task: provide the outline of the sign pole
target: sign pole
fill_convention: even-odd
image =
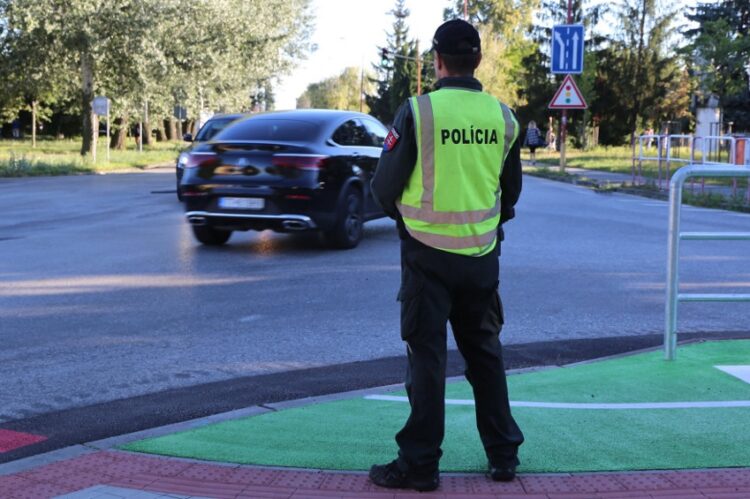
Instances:
[[[567,109],[563,109],[562,112],[560,138],[561,142],[560,149],[560,172],[565,174],[566,164],[566,147],[567,125]],[[572,24],[572,6],[571,4],[572,0],[567,0],[567,23]]]

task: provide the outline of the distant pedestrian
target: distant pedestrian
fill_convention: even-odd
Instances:
[[[140,146],[140,140],[141,136],[140,131],[140,125],[136,124],[132,129],[132,136],[133,136],[135,140],[136,146]]]
[[[556,136],[552,127],[550,127],[546,134],[547,150],[551,152],[555,152],[556,150]]]
[[[524,140],[524,145],[528,147],[530,152],[530,158],[532,166],[536,164],[536,157],[535,152],[537,148],[543,146],[544,142],[540,131],[537,127],[536,122],[533,120],[528,124]]]
[[[653,138],[654,132],[654,128],[650,127],[643,133],[646,137],[646,147],[650,149],[653,145],[654,140]]]
[[[16,118],[12,123],[12,137],[15,139],[20,139],[21,137],[21,124],[20,119]]]

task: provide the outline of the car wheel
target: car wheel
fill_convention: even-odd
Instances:
[[[184,202],[183,196],[182,189],[181,189],[179,181],[178,181],[176,186],[176,190],[178,201],[182,202],[183,200]]]
[[[363,213],[363,201],[361,192],[357,189],[353,188],[348,188],[344,195],[342,205],[339,207],[334,228],[325,234],[332,246],[342,249],[348,249],[356,247],[362,239],[364,218]]]
[[[217,246],[222,245],[228,241],[232,233],[230,230],[222,230],[203,225],[204,226],[192,226],[193,232],[197,240],[206,245]]]

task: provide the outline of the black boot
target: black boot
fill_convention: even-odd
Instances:
[[[376,485],[387,488],[412,489],[422,492],[432,491],[438,488],[439,484],[439,471],[425,474],[419,474],[406,470],[402,470],[399,466],[398,461],[395,460],[385,465],[373,465],[370,470],[369,475],[370,480]]]

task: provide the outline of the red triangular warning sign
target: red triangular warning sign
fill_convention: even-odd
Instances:
[[[587,105],[572,76],[569,73],[564,79],[560,87],[553,98],[548,107],[551,109],[586,109]]]

